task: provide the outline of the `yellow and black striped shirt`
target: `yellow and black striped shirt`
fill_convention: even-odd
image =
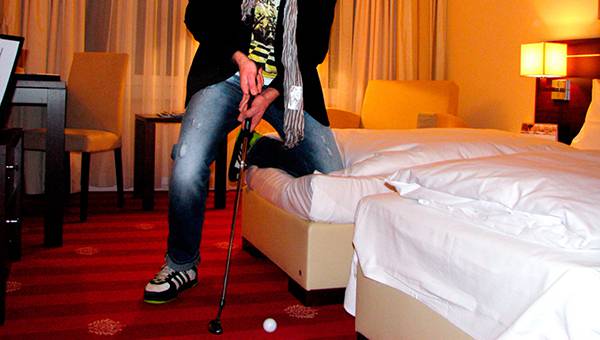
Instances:
[[[257,0],[254,12],[254,24],[251,43],[248,57],[263,67],[263,76],[268,79],[273,79],[277,74],[277,69],[275,64],[274,49],[275,32],[280,0]]]

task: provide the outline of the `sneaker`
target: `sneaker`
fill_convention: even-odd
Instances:
[[[241,169],[242,159],[242,149],[243,135],[243,131],[240,130],[236,138],[233,150],[232,157],[230,161],[228,172],[228,177],[229,181],[233,182],[237,182],[239,179],[239,174]],[[248,152],[258,139],[262,137],[259,133],[253,131],[250,137],[248,145]]]
[[[186,271],[176,271],[165,264],[155,276],[146,286],[144,292],[144,301],[153,304],[162,304],[173,300],[177,297],[179,292],[197,285],[197,271],[196,266]]]

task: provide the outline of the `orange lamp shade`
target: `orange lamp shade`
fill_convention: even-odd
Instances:
[[[522,76],[535,77],[564,77],[567,73],[567,44],[555,43],[542,42],[538,43],[521,44],[521,60],[520,73]]]

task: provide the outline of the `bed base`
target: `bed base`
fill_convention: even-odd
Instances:
[[[357,290],[355,328],[358,339],[450,339],[459,340],[473,339],[440,315],[412,297],[398,290],[365,277],[359,267],[357,278]]]
[[[286,273],[288,277],[288,290],[303,304],[309,306],[341,303],[349,275],[353,249],[352,246],[353,224],[332,224],[307,221],[283,210],[267,201],[255,192],[246,188],[244,191],[242,215],[242,230],[243,248],[252,254],[266,257]]]
[[[288,276],[288,291],[305,306],[318,306],[343,303],[344,298],[345,288],[318,289],[312,290],[306,290],[298,283]],[[242,237],[242,249],[251,255],[257,258],[263,258],[270,261],[262,252],[252,245],[249,241]]]
[[[288,277],[288,291],[304,305],[307,306],[318,306],[334,304],[341,304],[344,300],[345,288],[316,289],[311,291],[306,290],[292,279]]]

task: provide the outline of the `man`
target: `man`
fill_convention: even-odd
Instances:
[[[283,142],[265,138],[260,139],[252,149],[251,154],[264,154],[261,149],[269,148],[270,163],[263,157],[255,157],[259,166],[277,166],[297,176],[308,174],[316,170],[325,173],[340,169],[342,162],[329,125],[322,92],[316,68],[324,59],[327,53],[336,0],[224,0],[216,1],[190,0],[186,9],[185,22],[189,30],[200,44],[189,72],[187,87],[187,106],[178,143],[174,147],[172,155],[174,161],[169,190],[169,233],[165,265],[145,287],[144,300],[149,303],[163,303],[175,299],[180,292],[197,284],[197,265],[200,260],[199,249],[209,177],[209,166],[216,156],[218,144],[245,118],[251,119],[251,130],[264,118],[277,130]]]

